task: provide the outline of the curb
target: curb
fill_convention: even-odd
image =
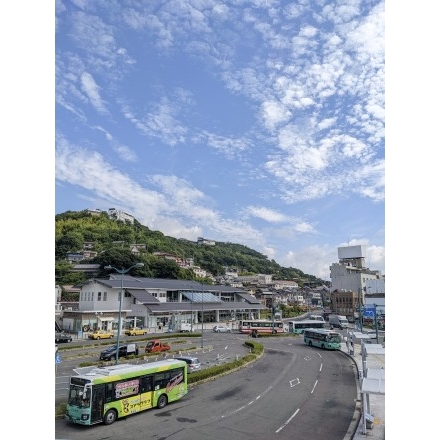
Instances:
[[[353,440],[360,422],[362,413],[361,415],[362,410],[361,403],[361,398],[359,380],[359,368],[357,363],[355,359],[351,355],[340,350],[346,357],[350,358],[355,368],[355,372],[356,372],[355,376],[357,387],[357,393],[356,404],[352,420],[346,434],[342,440]]]

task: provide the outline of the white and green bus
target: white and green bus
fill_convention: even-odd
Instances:
[[[326,329],[306,329],[304,332],[304,342],[306,345],[318,347],[325,349],[334,350],[339,350],[341,347],[341,335],[334,331]]]
[[[288,324],[288,332],[290,333],[299,334],[303,334],[306,329],[315,328],[324,328],[325,323],[324,321],[314,320],[299,320],[297,321],[289,321]]]
[[[164,408],[168,403],[178,400],[187,394],[187,364],[183,361],[171,359],[139,365],[121,364],[110,366],[93,368],[86,373],[71,377],[65,419],[74,423],[85,425],[91,425],[103,422],[104,424],[109,425],[120,418],[152,408]]]

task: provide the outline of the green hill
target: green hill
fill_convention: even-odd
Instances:
[[[93,243],[93,251],[98,253],[95,258],[81,261],[81,263],[100,264],[102,269],[92,276],[107,276],[108,272],[103,269],[107,264],[119,268],[128,267],[138,262],[143,262],[145,267],[129,272],[138,276],[179,279],[198,279],[192,270],[180,268],[175,261],[152,255],[156,252],[169,253],[184,260],[192,259],[194,264],[217,276],[225,274],[225,267],[237,270],[238,274],[272,274],[274,279],[283,280],[296,280],[301,287],[305,280],[322,284],[325,282],[311,275],[305,274],[299,269],[282,267],[273,260],[269,260],[266,256],[246,246],[233,243],[216,241],[215,246],[201,245],[191,241],[167,236],[158,231],[153,231],[135,220],[134,224],[113,219],[105,212],[93,214],[86,210],[78,212],[70,211],[55,215],[55,234],[56,284],[74,284],[85,279],[86,275],[72,271],[72,265],[66,261],[67,253],[78,253],[84,251],[84,243],[89,242]],[[145,245],[140,247],[140,254],[134,255],[129,248],[131,244]]]

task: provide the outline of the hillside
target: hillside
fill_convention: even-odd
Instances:
[[[193,259],[194,264],[210,272],[215,276],[224,274],[224,267],[236,268],[239,274],[272,274],[275,280],[296,280],[301,286],[303,281],[325,282],[311,275],[305,274],[299,269],[282,267],[273,260],[269,260],[265,255],[240,244],[216,241],[215,246],[202,245],[183,239],[166,236],[159,231],[153,231],[135,220],[134,224],[111,219],[106,212],[93,215],[87,211],[69,211],[55,216],[55,251],[57,284],[71,284],[81,281],[84,275],[77,273],[72,273],[70,264],[66,260],[66,253],[71,252],[83,252],[85,242],[93,242],[93,250],[98,254],[95,258],[80,262],[101,264],[102,269],[106,264],[119,268],[128,267],[137,262],[143,262],[145,267],[131,271],[139,276],[180,279],[197,279],[191,270],[181,268],[173,261],[154,256],[153,252],[164,252],[172,254],[182,259]],[[134,255],[130,250],[130,244],[145,245],[138,255]],[[103,268],[100,275],[108,275]]]

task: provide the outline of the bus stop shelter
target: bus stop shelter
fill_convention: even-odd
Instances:
[[[385,394],[385,368],[375,368],[367,367],[368,356],[385,356],[385,348],[380,344],[366,344],[363,340],[361,345],[362,361],[362,372],[361,383],[362,405],[363,409],[362,414],[362,433],[366,435],[367,421],[372,425],[373,419],[371,415],[370,401],[369,396],[372,394],[381,395]]]
[[[369,334],[360,332],[356,332],[352,331],[353,332],[348,332],[348,335],[347,344],[351,343],[350,344],[350,354],[354,356],[354,341],[361,341],[361,343],[365,340],[369,340],[371,339]]]

